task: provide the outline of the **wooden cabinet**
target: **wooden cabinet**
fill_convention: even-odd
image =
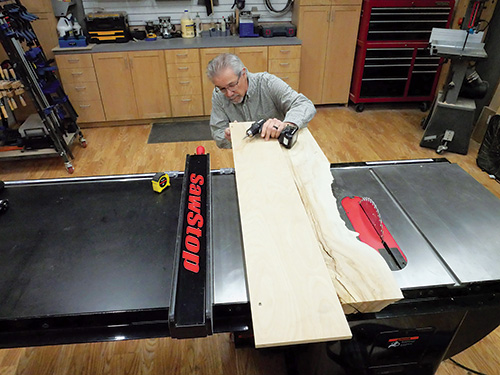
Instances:
[[[200,60],[198,50],[187,50],[175,50],[165,51],[166,65],[170,90],[170,97],[173,117],[180,117],[197,116],[204,115],[203,107],[200,66]]]
[[[211,60],[217,56],[222,53],[234,53],[234,48],[206,48],[204,49],[200,49],[200,53],[201,71],[203,72],[202,79],[203,98],[204,112],[205,115],[211,115],[212,102],[211,102],[214,86],[205,74],[207,65]]]
[[[294,90],[299,91],[299,85],[301,46],[273,46],[269,48],[269,52],[268,71],[280,78],[292,87]]]
[[[234,53],[239,57],[248,70],[253,73],[262,72],[267,71],[268,65],[268,47],[240,47],[234,49]]]
[[[316,104],[348,103],[350,84],[352,74],[361,6],[361,0],[330,0],[303,0],[294,8],[293,19],[298,28],[298,37],[303,41],[301,53],[300,91]]]
[[[106,117],[106,120],[127,120],[145,118],[170,117],[171,113],[168,95],[168,85],[166,77],[164,58],[161,51],[139,51],[141,52],[118,53],[101,53],[93,54],[94,65]]]
[[[171,116],[171,111],[164,55],[162,51],[139,51],[128,53],[131,69],[132,78],[136,104],[139,118],[158,118]]]
[[[132,77],[130,70],[129,58],[127,53],[100,53],[93,55],[95,70],[99,84],[102,101],[107,120],[126,120],[138,118],[138,111],[136,103]]]
[[[88,54],[57,54],[56,59],[62,82],[67,93],[80,115],[80,122],[97,122],[147,119],[167,117],[186,117],[210,115],[213,84],[206,76],[206,68],[210,60],[222,53],[236,53],[251,73],[269,71],[281,78],[293,88],[298,91],[301,60],[300,45],[286,46],[162,50],[127,52],[108,52]]]
[[[91,54],[76,54],[74,55],[57,55],[56,60],[64,89],[79,116],[78,121],[80,123],[105,121],[105,117],[96,75],[95,74],[92,56]]]

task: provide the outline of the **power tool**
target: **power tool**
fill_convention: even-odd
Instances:
[[[298,136],[298,132],[299,128],[295,125],[287,125],[280,134],[278,138],[279,143],[290,150],[296,142]],[[246,134],[245,138],[248,137],[253,137],[257,134],[261,133],[263,125],[268,120],[262,119],[255,122],[246,130]]]

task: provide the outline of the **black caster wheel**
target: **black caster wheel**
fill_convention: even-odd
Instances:
[[[355,108],[356,112],[361,113],[359,112],[363,112],[365,108],[364,104],[360,104],[362,103],[358,104],[357,104]]]
[[[429,108],[429,103],[427,102],[424,102],[420,103],[419,107],[422,112],[426,112]]]
[[[8,210],[9,206],[9,202],[8,199],[2,199],[4,200],[0,200],[0,215],[4,213]]]

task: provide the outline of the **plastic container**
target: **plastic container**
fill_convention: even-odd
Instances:
[[[181,18],[181,29],[182,37],[185,38],[194,38],[195,36],[195,26],[194,22],[191,18],[188,10],[184,10],[184,12]]]
[[[202,26],[201,19],[199,15],[199,13],[197,13],[195,19],[196,33],[196,37],[201,37],[202,35]]]

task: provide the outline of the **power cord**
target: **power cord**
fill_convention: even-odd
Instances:
[[[486,375],[485,373],[479,372],[468,367],[462,364],[451,358],[448,359],[457,366],[473,374],[482,375]]]

